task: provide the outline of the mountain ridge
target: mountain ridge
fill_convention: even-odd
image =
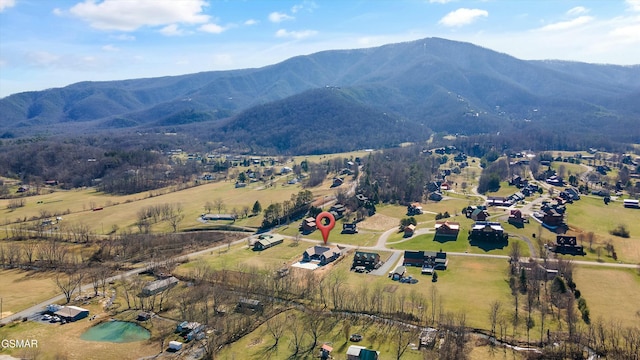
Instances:
[[[161,129],[167,127],[189,129],[190,124],[197,123],[215,128],[233,121],[243,121],[240,114],[255,107],[275,111],[263,105],[284,100],[314,89],[337,87],[358,95],[350,98],[350,105],[365,113],[373,110],[393,114],[403,121],[443,132],[469,134],[509,130],[515,122],[535,122],[536,126],[565,131],[583,120],[596,127],[578,130],[584,132],[602,132],[614,137],[617,124],[633,123],[640,111],[640,105],[632,99],[640,92],[640,66],[603,65],[550,60],[542,61],[527,61],[472,44],[437,38],[419,40],[364,49],[330,50],[291,58],[279,63],[259,68],[204,72],[177,76],[111,81],[77,83],[61,88],[16,94],[0,99],[0,136],[27,136],[46,128],[50,133],[97,132],[107,129]],[[316,102],[302,116],[314,117],[324,107]],[[621,140],[630,141],[640,137],[640,130],[621,135]],[[599,118],[609,123],[600,125]]]

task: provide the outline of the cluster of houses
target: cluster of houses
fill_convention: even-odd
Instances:
[[[312,217],[308,217],[303,219],[299,227],[300,233],[307,234],[311,233],[317,229],[316,218]],[[329,211],[334,217],[336,221],[344,217],[345,213],[347,212],[347,208],[342,203],[336,203],[330,207]],[[354,234],[358,233],[358,231],[356,223],[343,223],[342,234]]]
[[[542,225],[549,229],[553,231],[558,231],[566,228],[565,218],[566,206],[558,202],[552,202],[546,201],[542,203],[541,212],[535,212],[533,215],[542,221]]]
[[[516,187],[520,190],[511,195],[506,197],[494,196],[489,196],[487,199],[487,206],[504,206],[508,207],[513,205],[523,200],[527,197],[538,191],[539,188],[538,185],[531,183],[526,179],[524,179],[518,175],[514,175],[509,181],[509,184]]]

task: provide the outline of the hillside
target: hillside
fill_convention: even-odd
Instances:
[[[262,144],[278,151],[288,151],[287,142],[278,143],[269,137],[273,129],[287,128],[293,139],[303,139],[306,127],[322,118],[325,113],[335,117],[339,111],[349,114],[368,114],[369,122],[353,121],[352,135],[357,137],[361,130],[358,126],[370,126],[381,118],[373,113],[385,113],[398,121],[419,125],[439,132],[469,134],[517,131],[524,129],[606,135],[621,141],[640,142],[640,128],[636,124],[640,106],[636,100],[640,91],[640,66],[615,66],[553,61],[525,61],[470,44],[435,38],[365,49],[330,51],[292,58],[278,64],[256,69],[209,72],[179,76],[104,82],[82,82],[62,88],[16,94],[0,99],[0,137],[16,137],[40,134],[94,132],[107,130],[196,131],[200,137],[204,128],[213,133],[211,140],[237,142],[247,138],[253,144]],[[328,87],[340,87],[350,98],[326,103],[308,101],[292,116],[286,116],[286,107],[302,100],[294,97],[310,90]],[[365,142],[373,148],[401,141],[401,137],[391,139],[381,136]],[[233,123],[234,121],[255,123],[250,129]],[[269,126],[259,122],[261,116],[270,119]],[[318,147],[333,148],[336,144]]]

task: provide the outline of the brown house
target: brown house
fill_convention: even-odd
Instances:
[[[416,226],[412,224],[408,224],[404,229],[404,237],[411,237],[415,233],[416,227]]]
[[[308,234],[316,230],[317,228],[316,223],[316,219],[312,217],[307,217],[309,218],[304,219],[300,226],[300,230],[304,233]]]

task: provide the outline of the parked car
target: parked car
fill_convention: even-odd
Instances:
[[[358,342],[362,340],[362,335],[355,333],[357,334],[352,334],[350,337],[350,341],[354,342]]]

